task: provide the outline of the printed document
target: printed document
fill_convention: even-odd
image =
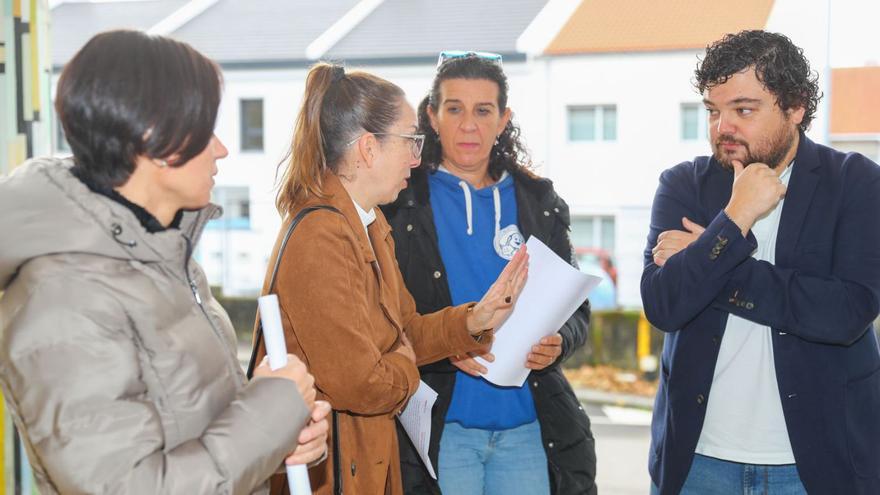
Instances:
[[[430,475],[436,480],[437,477],[428,455],[431,433],[431,413],[438,394],[421,380],[416,392],[410,399],[407,405],[398,417],[398,419],[415,447]]]
[[[492,363],[480,358],[476,359],[489,370],[483,377],[498,386],[522,386],[530,371],[525,365],[530,350],[541,338],[555,334],[582,303],[586,300],[589,292],[601,282],[600,277],[582,273],[557,255],[533,235],[526,243],[529,255],[529,268],[527,281],[508,319],[497,329],[491,351],[496,360]]]

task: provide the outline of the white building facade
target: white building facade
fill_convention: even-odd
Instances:
[[[341,18],[326,19],[322,34],[340,29],[338,19],[348,18],[349,24],[318,52],[320,56],[344,61],[349,69],[365,69],[401,85],[414,107],[428,91],[435,71],[435,55],[442,49],[470,48],[508,53],[504,66],[510,82],[509,104],[532,153],[535,171],[552,179],[559,194],[569,203],[572,215],[572,239],[576,247],[603,249],[613,256],[618,276],[618,303],[625,307],[641,307],[639,288],[650,210],[659,175],[666,168],[709,152],[703,106],[690,81],[702,49],[648,50],[548,55],[542,49],[581,2],[549,1],[517,1],[519,17],[508,22],[522,26],[488,38],[485,43],[451,34],[444,39],[442,31],[420,54],[414,54],[405,42],[367,59],[351,45],[369,45],[389,16],[395,16],[394,27],[416,14],[398,0],[337,2]],[[205,52],[224,66],[225,89],[216,132],[230,150],[230,156],[219,163],[215,199],[227,209],[223,219],[213,222],[203,236],[198,255],[210,278],[228,294],[247,295],[259,292],[281,221],[274,206],[278,166],[288,150],[310,60],[304,53],[315,55],[316,45],[307,39],[292,59],[260,62],[260,52],[253,52],[254,63],[238,60],[226,63],[207,40]],[[821,76],[827,64],[827,19],[820,14],[825,1],[817,1],[817,15],[793,17],[792,13],[802,2],[777,0],[767,18],[766,29],[784,32],[803,48]],[[822,143],[828,127],[821,108],[810,136]],[[179,36],[201,50],[203,37],[188,36],[184,24]],[[350,12],[368,7],[373,9],[352,22]],[[205,6],[206,16],[214,8],[226,8],[222,0]],[[427,16],[436,19],[444,9]],[[497,2],[500,8],[511,3]]]

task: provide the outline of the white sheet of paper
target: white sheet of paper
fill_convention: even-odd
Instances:
[[[428,454],[431,435],[431,417],[432,409],[438,395],[433,389],[422,381],[420,381],[419,387],[399,416],[398,419],[415,447],[430,475],[436,480],[436,475]]]
[[[533,235],[526,243],[529,255],[529,269],[527,281],[510,316],[497,330],[491,351],[496,359],[493,363],[477,358],[489,371],[482,377],[498,386],[522,386],[530,371],[525,365],[530,348],[542,338],[556,333],[587,297],[589,293],[601,281],[600,277],[582,273],[557,255]]]

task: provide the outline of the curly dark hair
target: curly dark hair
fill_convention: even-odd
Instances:
[[[805,111],[803,119],[799,125],[800,131],[806,131],[813,120],[818,103],[822,96],[818,87],[818,74],[811,69],[802,49],[793,44],[789,38],[781,34],[768,32],[761,30],[746,30],[735,34],[729,34],[708,46],[704,57],[699,62],[695,71],[694,87],[702,94],[708,89],[724,83],[733,75],[749,68],[754,68],[757,78],[769,92],[775,95],[779,107],[784,111],[792,108],[803,107]]]
[[[498,85],[498,106],[501,113],[507,109],[508,89],[507,78],[499,63],[473,55],[446,60],[437,70],[430,93],[420,102],[418,109],[419,133],[423,133],[426,137],[422,155],[421,167],[432,171],[438,168],[442,159],[442,149],[438,134],[432,128],[427,111],[429,104],[436,113],[440,100],[440,87],[442,82],[449,79],[490,80]],[[527,149],[521,140],[519,127],[511,118],[491,150],[488,173],[493,180],[499,180],[504,171],[512,172],[517,168],[531,169],[531,159]]]

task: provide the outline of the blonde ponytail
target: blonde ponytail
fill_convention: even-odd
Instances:
[[[292,213],[295,205],[311,195],[321,195],[321,179],[327,164],[321,127],[321,111],[324,98],[333,81],[334,65],[319,63],[312,67],[307,76],[303,103],[296,120],[292,144],[286,158],[287,166],[281,178],[281,183],[276,200],[276,206],[283,218]]]

